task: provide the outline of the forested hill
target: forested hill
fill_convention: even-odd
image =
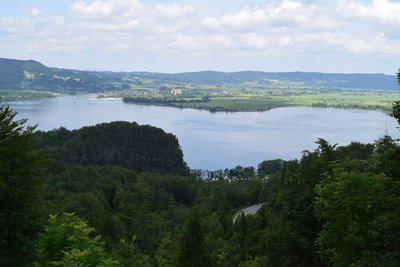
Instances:
[[[161,87],[166,84],[175,83],[179,86],[179,83],[207,84],[212,85],[230,85],[228,84],[245,85],[250,83],[262,86],[273,86],[275,82],[284,83],[294,83],[300,86],[309,86],[317,88],[323,88],[366,89],[379,89],[396,90],[396,80],[394,75],[374,74],[353,74],[305,72],[268,72],[248,71],[234,72],[230,73],[211,71],[194,72],[170,74],[146,72],[106,72],[86,71],[51,68],[33,60],[26,61],[0,58],[0,89],[14,90],[42,90],[58,92],[76,93],[83,92],[96,92],[128,89],[134,86],[144,86]]]
[[[51,153],[54,158],[65,162],[76,163],[84,165],[110,165],[119,166],[131,169],[138,172],[149,171],[149,172],[183,174],[187,173],[187,166],[183,159],[183,154],[177,139],[174,135],[166,133],[161,129],[146,125],[140,127],[137,123],[121,122],[104,123],[71,131],[64,128],[57,129],[47,132],[38,132],[38,142],[40,147],[47,147],[52,148]]]
[[[43,90],[47,91],[75,93],[84,92],[94,92],[99,91],[120,89],[126,84],[122,82],[122,75],[118,73],[106,72],[97,72],[50,68],[34,60],[29,60],[25,61],[9,59],[0,59],[0,89],[15,90]]]

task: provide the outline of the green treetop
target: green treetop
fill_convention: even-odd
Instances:
[[[40,234],[40,239],[38,245],[38,260],[35,266],[102,266],[106,267],[113,266],[119,266],[119,263],[108,256],[104,249],[104,243],[99,236],[91,237],[95,230],[87,225],[87,223],[72,213],[66,213],[59,216],[50,215],[47,226],[42,234]]]

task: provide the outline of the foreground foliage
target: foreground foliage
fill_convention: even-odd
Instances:
[[[0,106],[0,266],[23,266],[33,259],[33,241],[41,221],[40,206],[40,187],[42,183],[42,173],[44,165],[44,161],[41,152],[33,148],[35,138],[34,133],[35,127],[26,126],[26,119],[20,120],[15,119],[16,113],[6,106]]]
[[[96,229],[87,226],[87,224],[78,217],[73,214],[65,213],[59,216],[50,216],[46,227],[43,233],[40,234],[38,244],[38,260],[34,266],[119,266],[119,263],[111,259],[104,251],[104,243],[99,235],[92,238],[90,236]]]

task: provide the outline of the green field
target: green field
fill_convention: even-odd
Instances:
[[[14,101],[33,100],[46,98],[55,97],[59,95],[59,94],[53,92],[45,91],[25,90],[0,90],[0,100],[1,102]]]
[[[227,88],[205,86],[204,88],[193,90],[182,90],[182,94],[174,96],[156,93],[138,97],[135,93],[135,90],[120,92],[118,96],[121,97],[130,98],[129,103],[158,105],[162,105],[183,108],[205,109],[212,112],[225,111],[235,112],[240,111],[263,111],[281,107],[299,106],[312,107],[322,107],[364,109],[386,111],[390,111],[394,100],[400,99],[400,92],[390,91],[345,90],[297,89],[266,89],[252,88],[248,89],[231,87]],[[195,99],[200,99],[207,95],[207,101],[192,102]]]

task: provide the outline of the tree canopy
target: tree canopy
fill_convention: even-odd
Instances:
[[[71,131],[63,128],[46,132],[39,132],[39,145],[42,147],[48,147],[52,148],[52,156],[60,161],[77,163],[85,165],[111,165],[124,167],[140,172],[146,171],[164,173],[174,173],[185,174],[187,171],[187,166],[183,159],[183,154],[177,139],[174,135],[165,133],[162,129],[146,125],[140,126],[136,123],[132,123],[120,121],[108,123],[103,123]]]
[[[38,244],[38,259],[34,266],[102,266],[106,267],[110,266],[120,266],[119,263],[106,254],[104,247],[104,243],[99,235],[91,237],[95,229],[89,226],[82,220],[74,214],[67,213],[57,216],[50,215],[44,232],[40,234]]]
[[[44,160],[42,153],[34,148],[35,134],[34,136],[35,127],[28,126],[26,119],[16,120],[16,112],[11,110],[8,106],[0,106],[0,241],[0,265],[11,266],[26,266],[32,258],[33,254],[32,250],[35,236],[40,222],[39,193],[41,183],[40,179],[43,174]]]

